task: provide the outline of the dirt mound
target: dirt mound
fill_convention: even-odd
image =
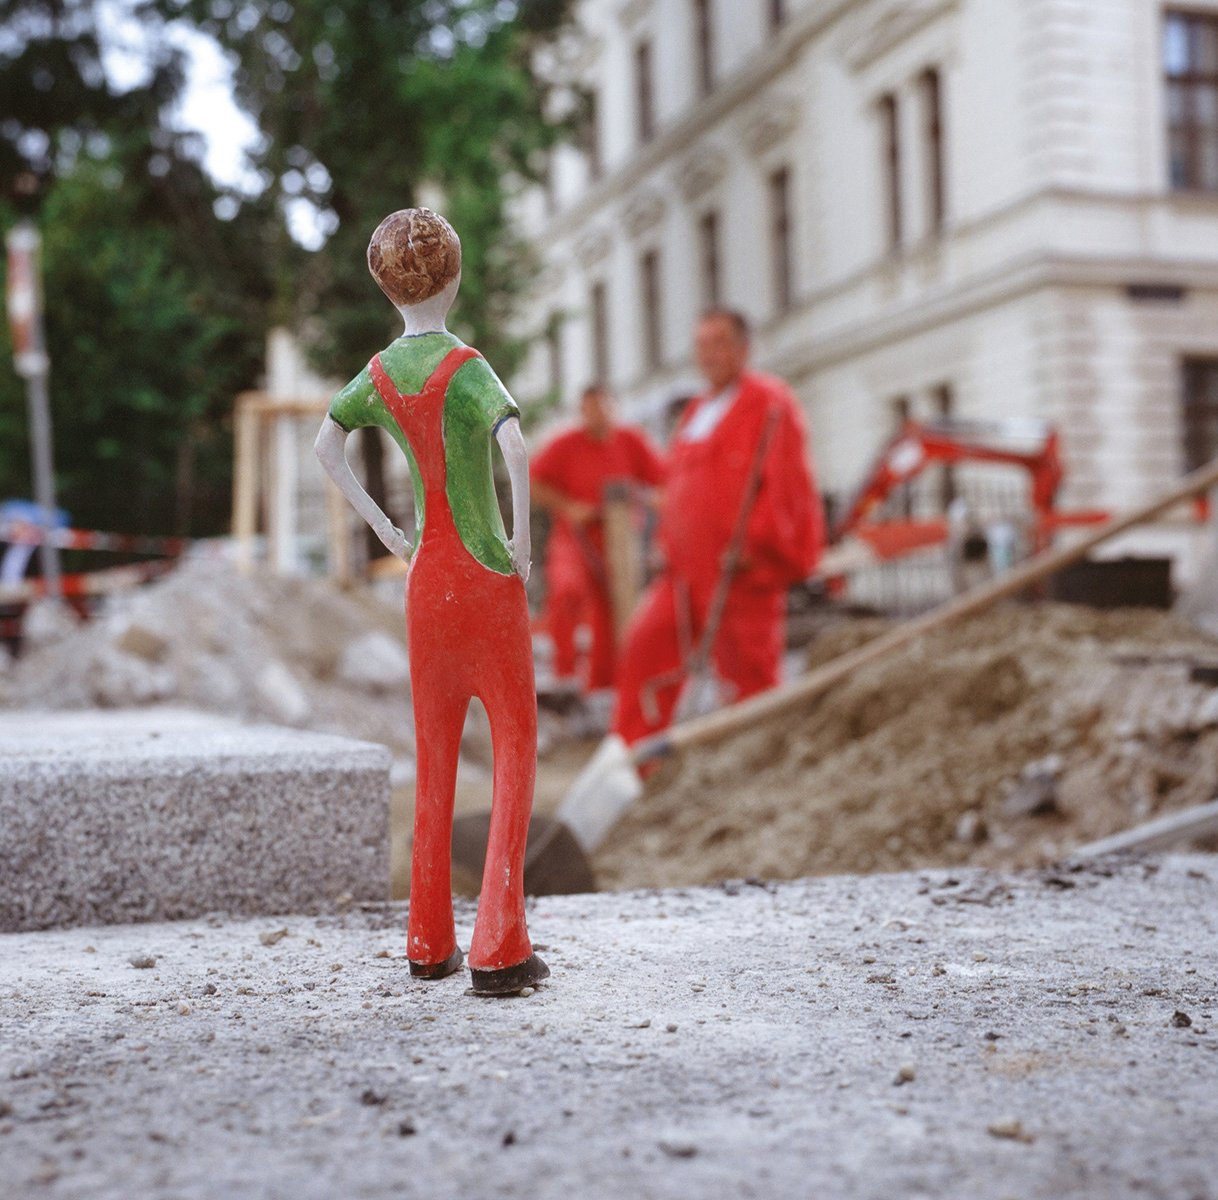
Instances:
[[[262,721],[332,732],[383,743],[402,756],[414,754],[402,610],[363,590],[344,590],[324,580],[238,573],[221,563],[186,562],[163,580],[115,600],[105,616],[51,638],[13,664],[0,680],[0,706],[28,708],[91,708],[167,703],[194,707],[252,721]]]
[[[826,697],[667,770],[653,780],[646,797],[618,826],[596,859],[598,880],[606,887],[690,884],[743,876],[784,878],[823,873],[895,870],[938,864],[1037,865],[1080,843],[1129,827],[1156,813],[1208,800],[1218,792],[1218,690],[1189,679],[1194,662],[1218,663],[1218,643],[1167,614],[1141,611],[1096,612],[1074,606],[1010,606],[923,641],[867,669]],[[848,622],[821,636],[809,657],[824,662],[883,630],[884,622]]]

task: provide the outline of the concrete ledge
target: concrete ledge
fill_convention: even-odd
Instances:
[[[206,715],[174,710],[134,710],[103,713],[17,713],[0,715],[0,931],[183,918],[215,911],[248,914],[317,910],[346,892],[357,899],[384,899],[388,893],[388,750],[343,738],[269,727],[246,727]]]

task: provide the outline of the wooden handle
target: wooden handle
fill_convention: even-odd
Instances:
[[[825,664],[793,682],[672,728],[636,744],[632,753],[636,765],[670,753],[717,741],[757,722],[785,712],[837,685],[861,668],[883,658],[926,635],[962,621],[1023,590],[1085,557],[1092,549],[1131,528],[1150,521],[1172,507],[1218,485],[1218,458],[1185,477],[1177,486],[1146,505],[1108,521],[1073,546],[1046,550],[997,578],[968,591]]]

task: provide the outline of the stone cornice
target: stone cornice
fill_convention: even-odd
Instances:
[[[776,75],[796,64],[805,44],[836,22],[858,0],[828,0],[792,15],[785,29],[752,57],[747,66],[722,82],[710,95],[692,103],[678,120],[660,128],[656,136],[624,165],[610,172],[588,191],[574,205],[551,220],[539,234],[538,240],[548,243],[572,234],[599,212],[621,199],[645,178],[689,148],[696,139],[725,120],[759,94]]]

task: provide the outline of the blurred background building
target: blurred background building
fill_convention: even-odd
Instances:
[[[904,417],[1040,418],[1060,428],[1066,454],[1066,505],[1116,507],[1132,504],[1218,453],[1218,0],[1193,0],[1185,7],[1130,0],[580,0],[577,33],[561,44],[548,69],[587,95],[584,143],[554,150],[546,188],[528,200],[527,221],[544,265],[531,325],[546,330],[516,381],[521,395],[570,394],[590,377],[610,382],[631,415],[658,417],[672,401],[699,389],[690,354],[690,328],[698,310],[717,303],[740,307],[755,321],[757,364],[789,380],[809,413],[823,489],[839,502],[852,491],[882,443]],[[1151,536],[1166,548],[1189,536],[1168,527]]]

